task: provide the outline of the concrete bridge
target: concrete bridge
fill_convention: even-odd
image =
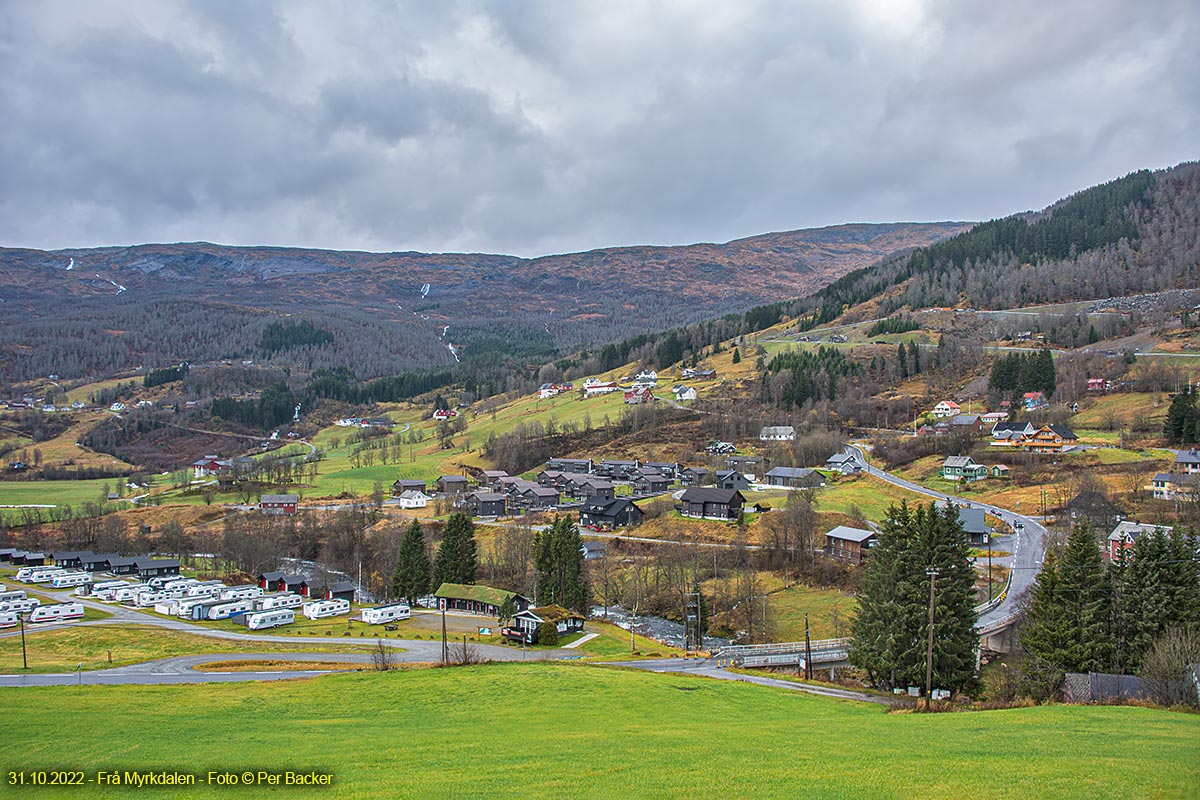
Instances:
[[[848,665],[848,638],[811,641],[807,648],[805,642],[793,642],[752,645],[733,645],[721,648],[713,654],[712,659],[716,661],[718,666],[759,667],[793,666],[805,670],[807,655],[811,653],[812,667],[833,668]]]

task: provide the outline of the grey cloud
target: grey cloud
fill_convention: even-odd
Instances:
[[[60,247],[178,239],[376,249],[475,250],[532,254],[631,243],[679,243],[850,221],[981,219],[1043,205],[1079,188],[1129,171],[1197,157],[1194,132],[1200,127],[1200,9],[1187,0],[1074,2],[704,3],[353,3],[296,2],[6,3],[0,16],[0,245]]]

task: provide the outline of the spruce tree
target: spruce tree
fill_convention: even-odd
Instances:
[[[1178,530],[1169,532],[1160,528],[1142,535],[1135,543],[1131,555],[1120,568],[1118,585],[1121,614],[1118,620],[1118,636],[1126,644],[1125,667],[1127,671],[1136,670],[1155,640],[1171,625],[1200,626],[1200,564],[1196,560],[1196,539]]]
[[[852,624],[850,662],[867,671],[874,682],[886,688],[924,684],[930,579],[927,569],[936,569],[933,670],[935,687],[957,690],[970,689],[975,683],[974,583],[975,574],[970,561],[970,546],[955,509],[918,506],[914,512],[905,503],[890,509],[865,566],[859,594],[859,609]]]
[[[1077,525],[1069,536],[1061,561],[1053,550],[1048,551],[1034,588],[1032,600],[1021,635],[1021,643],[1028,652],[1065,672],[1107,671],[1112,663],[1114,644],[1110,629],[1112,613],[1112,593],[1098,542],[1087,525]]]
[[[535,535],[534,554],[536,577],[537,599],[540,604],[556,604],[583,613],[587,613],[590,597],[581,538],[578,529],[569,516],[556,518],[551,527]]]
[[[739,349],[735,347],[732,356],[731,363],[735,364],[740,363],[741,357]]]
[[[899,375],[901,379],[908,378],[909,374],[905,344],[900,344],[898,347],[898,355]]]
[[[406,531],[399,548],[393,582],[393,593],[395,597],[402,598],[411,603],[428,593],[430,588],[431,567],[425,544],[424,535],[420,525],[415,519]]]
[[[910,340],[908,345],[909,351],[909,360],[911,364],[911,371],[913,375],[921,374],[921,366],[919,349],[915,341]]]
[[[473,521],[463,512],[456,512],[449,517],[443,533],[443,538],[436,555],[434,570],[434,585],[445,583],[474,584],[477,565],[477,555]]]

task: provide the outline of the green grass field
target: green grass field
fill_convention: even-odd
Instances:
[[[24,688],[5,690],[6,722],[0,740],[14,757],[6,768],[103,770],[162,769],[195,772],[261,770],[329,771],[335,776],[329,789],[241,789],[242,794],[296,797],[679,797],[709,794],[732,797],[961,798],[1174,798],[1194,796],[1200,783],[1200,717],[1138,708],[1054,707],[939,715],[889,714],[879,707],[732,682],[561,664],[509,664],[478,667],[332,675],[310,680],[232,685]],[[91,786],[81,790],[23,787],[22,796],[129,797],[130,788]],[[229,788],[200,784],[170,796],[228,796]],[[119,710],[104,716],[66,712],[82,708]]]
[[[104,626],[79,626],[42,631],[27,627],[26,646],[30,672],[56,672],[73,671],[79,663],[86,671],[126,665],[175,656],[215,653],[266,652],[362,652],[370,649],[371,644],[354,642],[344,645],[230,641],[189,634],[147,625],[108,625]],[[21,643],[19,636],[0,639],[0,673],[23,673]],[[111,664],[108,657],[111,650]]]
[[[929,500],[922,495],[893,485],[867,475],[840,479],[829,484],[817,494],[817,510],[824,512],[848,513],[855,506],[866,515],[867,519],[878,520],[886,516],[887,510],[891,505],[897,505],[903,500],[907,500],[910,504]]]

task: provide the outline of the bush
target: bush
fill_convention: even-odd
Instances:
[[[552,646],[557,646],[559,639],[556,624],[544,622],[538,625],[538,643],[543,645]]]

